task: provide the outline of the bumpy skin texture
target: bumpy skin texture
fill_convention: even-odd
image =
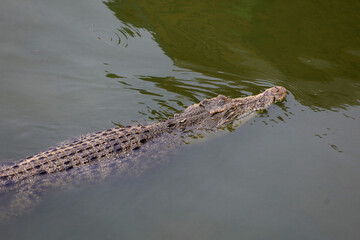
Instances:
[[[65,171],[85,165],[96,164],[107,159],[116,159],[126,155],[137,150],[149,141],[165,133],[176,131],[184,131],[194,129],[215,129],[223,126],[237,118],[253,113],[255,111],[266,109],[274,102],[280,101],[286,97],[286,89],[282,87],[278,86],[269,89],[257,95],[248,97],[231,99],[221,95],[211,99],[206,99],[197,104],[191,105],[182,112],[164,121],[158,123],[141,126],[137,126],[122,128],[115,128],[96,133],[90,134],[79,139],[48,150],[27,158],[10,166],[5,166],[0,169],[0,187],[10,185],[35,176],[48,174]]]

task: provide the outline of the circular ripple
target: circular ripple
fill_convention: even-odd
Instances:
[[[134,38],[141,37],[140,30],[130,25],[122,24],[122,26],[120,27],[115,27],[108,31],[103,30],[107,28],[95,27],[89,28],[96,33],[97,33],[97,39],[103,41],[112,46],[117,46],[128,47],[130,40]]]

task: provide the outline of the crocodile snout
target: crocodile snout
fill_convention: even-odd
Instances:
[[[272,94],[274,97],[274,101],[277,102],[282,101],[286,96],[286,89],[284,87],[280,86],[277,86],[270,89],[270,90]]]

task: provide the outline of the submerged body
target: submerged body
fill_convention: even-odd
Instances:
[[[118,159],[140,149],[148,142],[166,133],[177,131],[184,132],[190,130],[212,130],[224,126],[236,119],[247,115],[259,110],[265,109],[273,103],[282,100],[286,95],[286,89],[282,87],[273,87],[257,95],[248,97],[231,99],[221,95],[211,99],[206,99],[197,104],[191,105],[182,112],[166,120],[152,124],[122,128],[115,128],[96,133],[90,134],[79,139],[50,149],[25,159],[12,165],[0,168],[0,186],[5,187],[39,175],[43,175],[65,171],[75,168],[79,168],[84,165],[97,164],[103,161],[111,159]]]

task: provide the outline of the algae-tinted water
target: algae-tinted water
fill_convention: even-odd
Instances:
[[[161,120],[200,100],[222,94],[232,97],[240,97],[258,93],[269,86],[282,85],[290,91],[287,99],[233,131],[187,145],[168,156],[164,163],[135,177],[105,180],[91,186],[86,185],[44,194],[42,201],[32,211],[0,224],[1,239],[249,239],[358,239],[360,235],[360,179],[359,175],[360,111],[360,4],[354,1],[258,1],[254,0],[230,1],[78,1],[29,0],[2,2],[0,15],[0,163],[6,163],[36,153],[66,139],[111,127],[116,123],[127,125]]]

